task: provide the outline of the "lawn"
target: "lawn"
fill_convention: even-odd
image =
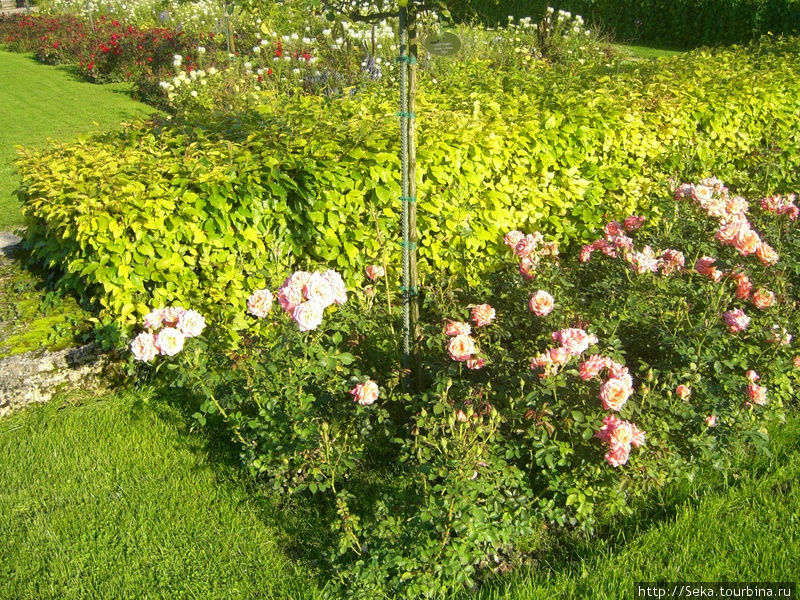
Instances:
[[[23,223],[19,204],[14,193],[20,183],[12,162],[17,157],[13,146],[38,147],[45,145],[49,139],[66,140],[82,134],[105,131],[119,126],[122,122],[154,113],[156,109],[130,99],[131,86],[127,84],[96,85],[82,81],[73,76],[67,67],[44,66],[29,56],[0,51],[0,155],[0,230],[12,228]]]
[[[96,398],[72,396],[27,409],[0,422],[0,539],[0,561],[4,569],[0,598],[10,600],[59,598],[319,598],[323,577],[314,567],[314,508],[302,502],[279,507],[276,500],[244,475],[229,445],[187,428],[189,420],[178,399],[170,401],[147,390]],[[620,522],[619,529],[604,537],[566,541],[553,538],[537,553],[536,570],[516,572],[490,585],[476,596],[484,600],[550,598],[631,598],[634,581],[791,581],[800,570],[800,547],[797,536],[800,495],[796,482],[800,476],[800,418],[775,431],[771,456],[744,456],[736,476],[725,480],[711,469],[692,484],[664,491],[646,516]]]

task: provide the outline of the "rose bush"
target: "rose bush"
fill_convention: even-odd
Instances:
[[[296,272],[285,278],[276,295],[284,312],[271,310],[279,277],[237,307],[255,326],[235,352],[219,345],[214,323],[190,340],[186,332],[200,330],[181,308],[151,312],[131,347],[134,356],[171,370],[171,384],[188,388],[202,401],[195,416],[202,423],[217,414],[239,445],[245,464],[279,491],[323,494],[338,541],[330,555],[331,580],[354,597],[420,597],[470,585],[524,561],[522,549],[541,524],[591,531],[635,510],[656,490],[674,479],[689,477],[705,462],[723,470],[736,446],[765,447],[767,424],[781,421],[788,406],[795,406],[800,374],[792,337],[800,328],[794,284],[800,271],[800,248],[791,220],[734,195],[718,180],[706,180],[654,199],[655,213],[645,221],[638,215],[606,224],[586,247],[563,251],[542,233],[509,234],[505,269],[472,286],[455,286],[444,278],[426,283],[422,291],[422,320],[413,390],[400,385],[406,376],[398,367],[399,304],[394,296],[385,304],[372,292],[370,270],[346,290],[332,271]],[[708,210],[710,203],[725,207],[776,252],[777,263],[719,240],[720,218]],[[759,289],[770,301],[750,313],[747,327],[731,332],[726,313],[737,323]],[[313,330],[293,312],[306,303],[318,307]],[[755,285],[751,297],[740,293],[744,276]],[[184,348],[168,337],[184,331]]]

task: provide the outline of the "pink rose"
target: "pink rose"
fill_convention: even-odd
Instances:
[[[587,360],[581,363],[579,367],[579,374],[582,379],[585,380],[591,379],[599,375],[602,370],[610,365],[611,361],[609,358],[596,354],[587,358]]]
[[[513,249],[515,249],[520,240],[524,238],[524,234],[517,230],[513,230],[504,235],[504,243]]]
[[[291,313],[295,307],[303,303],[304,300],[301,286],[299,287],[284,284],[277,292],[277,298],[281,306],[286,312]]]
[[[716,415],[710,414],[712,415],[709,415],[705,418],[705,422],[708,428],[712,428],[716,426],[717,420],[717,419]]]
[[[567,328],[553,333],[551,336],[554,341],[558,341],[570,354],[576,356],[586,351],[591,344],[597,343],[598,339],[594,334],[588,334],[584,330],[576,328]]]
[[[554,299],[550,294],[542,290],[540,290],[533,294],[529,302],[529,309],[535,314],[540,317],[543,317],[549,314],[554,309]]]
[[[446,323],[445,334],[448,336],[469,335],[471,332],[471,328],[469,324],[462,322],[457,321],[453,321],[448,319]]]
[[[340,274],[333,270],[327,270],[322,273],[322,278],[329,283],[333,291],[333,302],[338,305],[342,305],[346,303],[347,299],[347,291],[343,280]]]
[[[367,380],[366,382],[357,384],[350,392],[354,397],[354,400],[360,405],[365,406],[373,404],[379,396],[379,389],[376,383],[371,380]]]
[[[291,313],[291,317],[296,323],[300,331],[308,331],[316,329],[322,323],[323,313],[323,307],[317,303],[312,301],[307,301],[295,306]]]
[[[311,277],[311,273],[303,271],[296,271],[296,272],[288,276],[284,282],[281,287],[292,287],[297,288],[301,290]]]
[[[529,257],[524,257],[526,258],[521,259],[519,266],[519,273],[529,280],[535,278],[535,272],[536,262]]]
[[[593,249],[591,245],[584,245],[581,249],[579,256],[579,262],[589,262]]]
[[[795,356],[793,359],[793,364],[795,368],[800,368],[800,356]]]
[[[671,249],[663,251],[660,261],[661,274],[668,275],[674,272],[678,272],[684,270],[685,259],[683,254],[679,251]]]
[[[614,446],[605,455],[606,461],[613,467],[618,467],[627,463],[629,456],[629,446]]]
[[[158,349],[155,343],[155,336],[151,333],[140,333],[132,342],[130,348],[135,360],[146,362],[152,361],[158,353]]]
[[[691,389],[685,385],[681,384],[676,387],[675,392],[678,397],[682,400],[687,401],[691,396]]]
[[[748,370],[746,373],[746,378],[752,383],[753,383],[759,379],[760,379],[760,376],[753,370]]]
[[[474,306],[471,312],[472,319],[476,327],[481,327],[490,324],[495,318],[496,314],[495,309],[488,304]]]
[[[752,284],[749,278],[745,274],[741,273],[737,273],[732,276],[735,282],[737,282],[736,297],[740,299],[748,299],[750,296],[752,288]]]
[[[614,429],[609,433],[608,440],[609,445],[612,449],[616,446],[628,446],[631,444],[633,437],[633,430],[630,423],[626,421],[620,421]]]
[[[745,330],[749,324],[750,318],[740,309],[734,309],[724,313],[723,315],[730,332],[735,333]]]
[[[530,234],[522,238],[521,238],[515,247],[515,252],[519,258],[525,258],[535,252],[538,242],[537,238]]]
[[[599,396],[604,409],[618,411],[625,403],[633,392],[633,390],[628,380],[615,378],[610,378],[601,385]]]
[[[454,336],[448,345],[448,353],[453,360],[461,362],[466,361],[472,357],[472,355],[476,353],[475,341],[468,334],[462,334]]]
[[[609,377],[618,379],[629,378],[629,372],[628,368],[623,365],[612,360],[610,360],[608,365],[609,373]]]
[[[385,275],[385,271],[383,267],[378,265],[370,265],[365,268],[366,275],[370,280],[374,280]]]
[[[604,230],[607,239],[615,237],[624,235],[624,230],[621,224],[614,220],[605,225]]]
[[[695,185],[692,190],[692,195],[695,200],[702,204],[711,200],[712,196],[712,189],[703,185]]]
[[[259,318],[265,318],[270,310],[274,299],[272,293],[267,289],[261,289],[253,292],[253,294],[247,299],[247,309],[250,314]]]
[[[534,370],[538,368],[550,366],[553,362],[550,357],[549,353],[543,353],[538,355],[532,359],[530,369]]]
[[[595,437],[599,438],[603,442],[609,444],[611,436],[618,426],[625,421],[623,421],[614,415],[606,415],[603,420],[603,426],[595,433]]]
[[[333,286],[318,272],[314,272],[307,280],[302,289],[305,297],[307,301],[315,302],[324,309],[333,304],[335,297]]]
[[[642,227],[645,221],[646,221],[646,217],[642,216],[629,216],[624,220],[623,224],[625,229],[629,232],[637,230]]]
[[[711,277],[711,271],[712,265],[716,262],[715,258],[705,256],[698,259],[695,264],[695,270],[700,274],[707,277]]]

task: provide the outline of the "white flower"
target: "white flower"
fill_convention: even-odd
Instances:
[[[156,337],[155,344],[160,354],[164,355],[173,356],[182,350],[184,343],[184,336],[178,329],[171,327],[166,327],[160,331]]]
[[[198,46],[197,51],[199,54],[203,54],[206,53],[206,48],[203,46]]]
[[[210,68],[209,66],[208,73],[209,75],[213,75],[217,73],[217,69],[213,66],[211,66]]]
[[[200,335],[206,326],[206,322],[204,318],[199,312],[192,310],[187,310],[179,317],[178,324],[178,328],[185,337],[195,337]]]
[[[197,91],[193,90],[190,93],[191,96],[193,97],[197,97],[198,95]]]

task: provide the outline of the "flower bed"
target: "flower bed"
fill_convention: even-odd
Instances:
[[[197,421],[221,416],[250,470],[282,493],[320,493],[329,507],[329,524],[340,538],[329,558],[334,580],[352,597],[419,597],[464,587],[520,564],[527,538],[544,525],[591,531],[635,510],[653,491],[710,463],[723,469],[734,447],[765,448],[767,427],[796,407],[800,360],[792,340],[800,328],[794,283],[800,270],[800,239],[795,230],[796,205],[791,194],[750,202],[728,190],[718,179],[680,186],[655,202],[661,217],[634,216],[605,224],[594,241],[566,253],[544,234],[513,231],[505,235],[505,269],[475,285],[458,288],[442,274],[428,285],[423,311],[417,391],[402,391],[396,334],[397,296],[383,294],[387,274],[373,264],[346,294],[336,273],[293,272],[280,287],[253,290],[246,307],[248,323],[242,347],[233,353],[220,346],[221,334],[213,322],[205,332],[191,328],[179,353],[173,339],[197,313],[174,307],[149,313],[133,346],[132,371],[168,368],[172,385],[185,387],[199,398]],[[276,297],[285,315],[272,307]],[[142,353],[140,339],[150,340]]]

